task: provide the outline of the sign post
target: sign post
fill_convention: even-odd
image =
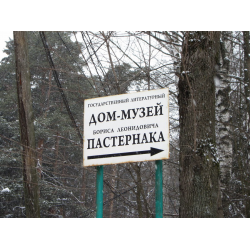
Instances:
[[[111,96],[88,99],[84,101],[84,135],[83,158],[83,164],[85,167],[92,166],[97,166],[97,182],[100,180],[98,174],[103,175],[103,165],[107,165],[123,163],[149,161],[157,161],[169,158],[169,92],[167,88],[162,89]],[[103,193],[99,187],[103,185],[103,179],[101,183],[97,183],[97,192]],[[162,198],[158,198],[157,204],[162,204]],[[159,172],[162,172],[162,162],[159,166]],[[162,178],[156,183],[162,183]],[[162,189],[162,185],[158,189]],[[97,198],[97,202],[101,201]],[[162,190],[160,195],[162,196]]]
[[[102,218],[103,216],[103,166],[97,166],[96,169],[97,169],[96,180],[96,218]]]
[[[163,179],[162,168],[163,164],[162,160],[157,160],[156,163],[155,181],[155,217],[158,218],[163,218]]]

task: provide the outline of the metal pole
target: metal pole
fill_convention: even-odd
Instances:
[[[155,182],[155,217],[158,218],[163,218],[163,183],[162,170],[162,166],[163,164],[162,160],[158,160],[154,163],[156,163]]]
[[[97,171],[96,178],[96,218],[103,218],[103,166],[101,165],[96,167]]]

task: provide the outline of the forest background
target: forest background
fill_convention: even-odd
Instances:
[[[85,99],[163,88],[169,88],[170,96],[169,104],[170,136],[170,159],[164,162],[164,217],[182,217],[201,218],[208,217],[245,218],[250,216],[249,185],[249,122],[250,118],[249,75],[250,68],[249,31],[156,31],[120,32],[116,31],[98,32],[87,31],[81,32],[60,31],[50,32],[14,32],[14,40],[8,40],[4,52],[8,55],[1,60],[0,70],[1,76],[1,169],[1,217],[50,217],[83,218],[95,216],[95,168],[83,168],[82,160],[83,126],[83,105]],[[154,218],[154,162],[141,162],[116,165],[105,167],[104,180],[104,218]],[[22,70],[22,64],[25,59],[28,66]],[[25,112],[31,118],[23,121]],[[19,45],[26,45],[19,50]]]

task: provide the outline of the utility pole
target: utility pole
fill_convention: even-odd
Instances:
[[[26,212],[26,217],[33,218],[40,217],[39,197],[38,177],[36,167],[35,140],[34,123],[33,124],[34,117],[33,113],[31,95],[30,81],[30,77],[27,42],[26,32],[17,31],[19,32],[14,32],[14,45],[15,49],[16,71],[17,94],[18,100],[19,121],[20,127],[20,133],[22,149],[23,182],[24,186],[24,192]]]

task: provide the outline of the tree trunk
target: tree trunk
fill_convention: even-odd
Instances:
[[[23,178],[24,188],[24,192],[26,211],[26,217],[40,217],[39,198],[39,194],[38,179],[36,167],[35,140],[34,124],[33,123],[34,117],[33,113],[31,96],[30,79],[29,65],[27,44],[26,37],[26,32],[14,32],[15,57],[16,59],[16,71],[17,91],[18,101],[19,117],[22,152]]]
[[[216,137],[221,173],[222,177],[221,178],[224,186],[231,175],[232,167],[232,141],[230,137],[230,129],[231,131],[230,122],[230,107],[229,94],[231,90],[230,85],[230,78],[228,77],[229,69],[229,64],[230,60],[229,60],[231,48],[231,42],[227,38],[227,33],[223,31],[222,35],[221,48],[221,58],[220,63],[221,67],[217,69],[217,74],[214,79],[215,80],[216,88],[216,129],[217,139]]]
[[[218,158],[220,165],[220,183],[222,192],[222,196],[223,210],[224,216],[229,217],[229,207],[228,198],[229,184],[232,172],[232,165],[233,145],[231,136],[232,130],[231,124],[231,120],[232,115],[230,109],[230,91],[231,91],[229,74],[230,58],[232,51],[232,42],[228,40],[229,35],[230,37],[230,32],[222,32],[221,36],[220,47],[221,53],[220,60],[220,64],[216,68],[217,73],[214,79],[215,83],[216,99],[216,122],[215,126],[216,132],[216,142],[217,148]]]
[[[188,32],[185,36],[183,46],[181,68],[181,74],[178,85],[179,89],[179,96],[178,100],[179,104],[180,126],[180,217],[222,217],[220,188],[219,185],[219,164],[216,156],[215,141],[215,88],[214,84],[215,68],[219,58],[219,46],[220,32]]]
[[[116,181],[117,171],[117,166],[115,165],[111,167],[112,169],[112,173],[110,179],[111,186],[115,192],[116,183],[117,179]],[[109,213],[109,217],[112,218],[113,216],[114,200],[114,192],[110,192],[109,198],[110,200]]]
[[[57,132],[55,142],[54,151],[55,149],[55,160],[54,164],[53,173],[55,176],[58,172],[58,161],[59,147],[60,139],[59,135],[60,135],[58,131]]]
[[[37,153],[37,171],[39,179],[41,179],[42,175],[42,168],[43,160],[42,156],[43,156],[44,143],[44,139],[40,139],[38,140]]]
[[[244,88],[246,103],[246,110],[247,108],[246,117],[246,128],[247,134],[246,139],[247,143],[246,148],[246,156],[245,163],[246,169],[243,171],[246,173],[244,177],[244,186],[247,187],[246,190],[245,197],[249,197],[250,195],[249,184],[249,180],[250,179],[245,176],[249,176],[250,170],[250,118],[250,57],[249,36],[249,31],[244,31],[243,34],[244,44],[243,49],[244,47]],[[250,200],[246,199],[245,209],[245,213],[247,218],[250,218]]]
[[[142,178],[141,169],[139,165],[135,164],[134,167],[133,167],[136,174],[136,181],[137,189],[136,196],[138,209],[138,213],[140,218],[143,217],[149,218],[150,216],[150,214],[148,204],[144,190],[143,191]],[[145,214],[142,209],[142,205],[141,196],[143,200],[143,204],[145,209]]]
[[[250,55],[249,38],[249,31],[245,31],[243,32],[244,44],[244,89],[246,98],[246,102],[248,117],[248,124],[249,126],[250,114],[250,77]]]

